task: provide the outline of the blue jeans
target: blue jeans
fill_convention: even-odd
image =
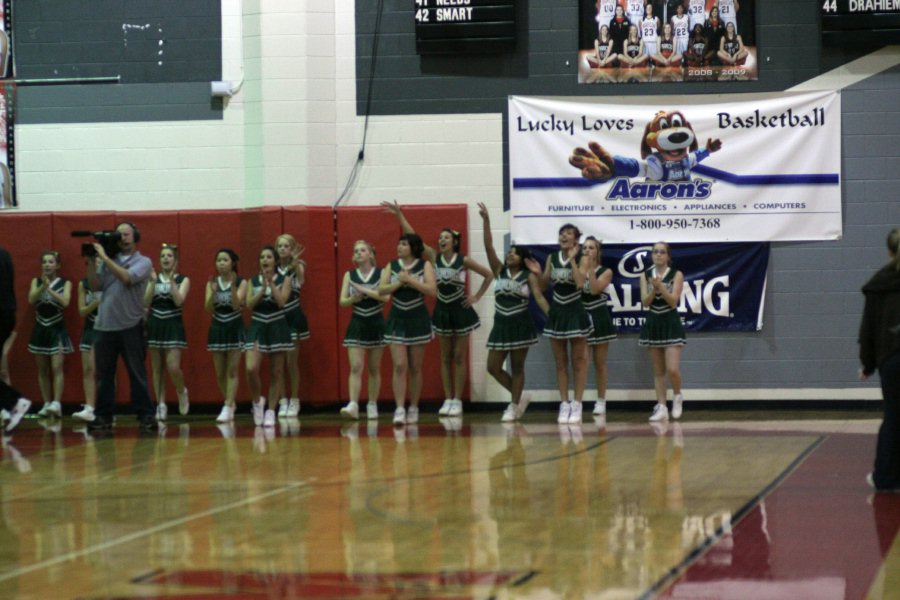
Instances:
[[[142,322],[131,328],[115,331],[98,331],[94,346],[95,362],[98,382],[96,414],[99,419],[111,421],[114,413],[116,390],[116,373],[118,357],[122,357],[129,376],[131,404],[140,422],[153,421],[155,413],[150,397],[145,363],[146,351],[146,342]]]

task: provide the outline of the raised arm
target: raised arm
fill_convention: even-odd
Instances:
[[[384,201],[380,203],[380,206],[395,216],[404,234],[415,233],[415,231],[410,224],[403,213],[401,207],[397,201],[393,200],[394,201]]]
[[[403,214],[401,206],[395,201],[385,201],[380,204],[383,208],[395,216],[401,228],[403,234],[415,234],[416,232]],[[423,241],[425,255],[428,261],[432,262],[436,261],[437,253],[434,248]]]
[[[504,264],[499,258],[493,245],[490,217],[488,210],[484,203],[478,203],[479,213],[482,219],[483,227],[483,241],[488,260],[489,266],[494,276],[498,276]]]

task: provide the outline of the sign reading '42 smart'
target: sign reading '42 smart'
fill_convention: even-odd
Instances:
[[[413,0],[417,53],[422,54],[480,54],[512,51],[515,47],[516,21],[516,0]]]

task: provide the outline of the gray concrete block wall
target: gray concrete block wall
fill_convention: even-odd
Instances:
[[[873,76],[842,92],[842,188],[845,236],[838,241],[772,244],[762,332],[692,334],[681,359],[686,389],[841,388],[877,385],[857,382],[857,330],[863,302],[860,287],[886,259],[884,239],[889,228],[900,225],[900,89],[900,68]],[[864,54],[861,50],[822,48],[819,41],[818,4],[799,0],[761,0],[756,4],[760,76],[758,82],[616,86],[578,86],[573,59],[577,33],[577,1],[533,0],[527,3],[527,32],[514,56],[490,57],[496,71],[492,75],[478,58],[461,68],[458,61],[420,57],[417,62],[402,53],[414,47],[413,24],[409,18],[390,21],[400,29],[390,32],[395,43],[380,55],[372,107],[375,114],[414,114],[418,112],[504,112],[507,94],[604,95],[755,92],[784,90]],[[610,389],[651,388],[653,379],[645,352],[637,347],[636,335],[624,335],[610,347]],[[546,341],[530,352],[527,387],[549,391],[556,388],[553,357]],[[360,73],[369,73],[364,43],[357,54]],[[365,9],[357,12],[358,32],[369,31]],[[525,64],[526,76],[506,74]],[[385,5],[401,11],[405,4],[388,0]],[[358,101],[366,89],[358,86]]]
[[[504,112],[508,95],[546,95],[569,96],[673,94],[692,94],[773,91],[782,90],[819,75],[824,63],[819,40],[818,18],[819,4],[805,0],[757,0],[755,14],[760,71],[759,81],[715,84],[695,83],[675,83],[663,85],[581,85],[577,83],[576,56],[578,46],[579,0],[520,0],[517,4],[517,47],[514,53],[485,56],[448,57],[415,55],[414,21],[408,0],[384,0],[371,107],[371,114],[390,115],[448,113]],[[377,2],[358,1],[356,5],[357,111],[364,113],[370,71]],[[828,60],[837,64],[859,54],[830,50]]]

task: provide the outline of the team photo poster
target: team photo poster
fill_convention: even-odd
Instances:
[[[755,16],[755,0],[579,0],[579,47],[577,59],[579,83],[654,83],[696,81],[742,81],[758,79]]]

